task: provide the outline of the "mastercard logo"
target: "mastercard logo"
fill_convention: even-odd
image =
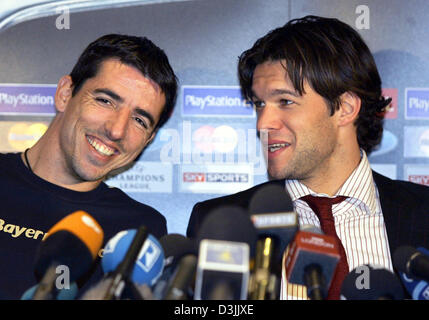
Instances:
[[[231,127],[226,125],[222,125],[215,128],[208,125],[206,125],[201,127],[194,131],[192,138],[193,143],[194,143],[197,150],[206,153],[210,153],[215,151],[221,153],[226,153],[231,152],[235,149],[238,144],[238,135],[235,129]]]
[[[8,136],[8,142],[11,147],[18,151],[21,151],[31,147],[35,144],[46,131],[48,127],[46,124],[40,123],[31,123],[33,124],[19,122],[15,124],[9,129]]]

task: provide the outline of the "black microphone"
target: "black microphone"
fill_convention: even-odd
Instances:
[[[77,211],[63,218],[48,231],[47,236],[40,244],[36,252],[35,267],[34,271],[36,278],[39,282],[32,297],[33,300],[51,300],[55,298],[61,286],[74,282],[86,274],[91,268],[101,248],[104,236],[103,230],[94,218],[84,211]]]
[[[212,211],[204,221],[197,235],[197,240],[199,245],[198,263],[195,284],[194,300],[247,300],[248,290],[250,260],[254,255],[255,247],[257,239],[257,232],[247,213],[242,208],[231,206],[224,206]]]
[[[165,258],[165,262],[164,271],[157,283],[154,285],[153,294],[160,299],[165,300],[187,300],[193,296],[191,285],[193,283],[195,276],[197,264],[198,248],[196,241],[179,234],[168,234],[159,239],[164,250]]]
[[[429,300],[429,284],[427,281],[413,278],[408,276],[404,272],[399,272],[399,276],[401,280],[407,291],[413,300]],[[428,256],[429,256],[429,250],[420,246],[417,250]]]
[[[341,300],[400,300],[404,299],[404,293],[401,282],[395,274],[386,269],[380,267],[369,265],[362,265],[352,270],[345,278],[342,284],[341,291]]]
[[[142,226],[138,230],[132,229],[121,231],[114,236],[106,244],[101,262],[102,268],[105,274],[102,280],[97,284],[88,290],[82,298],[84,300],[117,300],[122,299],[145,300],[154,300],[150,287],[154,285],[162,273],[164,265],[164,254],[161,245],[156,237],[147,232],[146,227]]]
[[[340,256],[338,244],[334,237],[324,234],[319,228],[314,229],[306,228],[297,232],[294,240],[291,244],[285,262],[286,275],[289,283],[304,285],[307,287],[307,296],[312,300],[323,300],[325,299],[338,263]],[[309,232],[310,229],[314,232]],[[313,230],[317,230],[315,233]]]
[[[123,259],[112,273],[111,276],[112,280],[106,291],[105,295],[102,299],[107,300],[120,299],[125,285],[129,282],[129,278],[132,272],[136,262],[137,258],[144,243],[148,236],[148,231],[146,227],[142,225],[138,228],[130,245],[127,250]]]
[[[393,262],[394,268],[410,277],[419,279],[429,281],[429,257],[424,254],[413,247],[409,246],[401,246],[395,250],[393,257]]]
[[[254,272],[252,276],[250,295],[251,300],[275,300],[279,299],[282,261],[283,254],[287,246],[292,240],[298,229],[298,218],[294,210],[292,201],[285,188],[277,185],[267,185],[256,192],[252,198],[249,205],[249,211],[252,220],[258,232],[259,238],[257,243]]]

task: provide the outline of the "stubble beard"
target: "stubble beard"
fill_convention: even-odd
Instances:
[[[332,143],[330,149],[321,150],[315,147],[300,151],[286,163],[282,167],[278,168],[268,165],[268,172],[271,178],[280,179],[292,180],[305,181],[314,177],[320,172],[324,170],[323,168],[334,151]],[[329,147],[328,143],[327,147]]]

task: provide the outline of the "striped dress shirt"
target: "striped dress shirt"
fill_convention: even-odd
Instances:
[[[337,234],[342,243],[345,250],[350,271],[361,265],[368,264],[379,266],[392,271],[393,269],[386,230],[376,185],[373,179],[371,169],[365,151],[361,150],[361,160],[358,166],[334,196],[348,196],[346,200],[338,204],[333,205],[332,210]],[[318,194],[296,180],[286,180],[286,188],[294,204],[295,210],[298,214],[300,226],[307,225],[312,225],[320,228],[319,220],[308,204],[299,198],[309,194],[316,196],[328,196],[324,194]],[[307,299],[306,287],[288,283],[284,265],[285,258],[288,250],[286,250],[283,259],[281,294],[281,299],[286,300]]]

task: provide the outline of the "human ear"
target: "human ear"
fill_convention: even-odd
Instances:
[[[359,114],[361,106],[361,99],[355,94],[351,92],[344,92],[340,97],[340,106],[338,112],[337,110],[338,116],[338,124],[341,126],[345,126],[349,124],[353,124],[357,118]]]
[[[68,103],[72,95],[72,87],[73,83],[71,77],[68,75],[61,77],[61,78],[58,83],[57,88],[55,95],[55,106],[57,111],[60,112],[64,112]]]

